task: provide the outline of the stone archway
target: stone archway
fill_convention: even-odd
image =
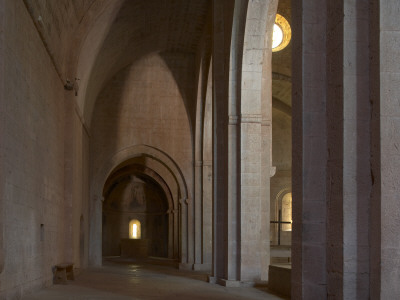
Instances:
[[[192,205],[188,196],[187,186],[182,173],[176,163],[165,153],[153,147],[145,145],[136,145],[120,151],[108,161],[104,163],[99,172],[93,178],[90,190],[91,198],[90,209],[91,223],[90,231],[89,260],[92,265],[101,265],[101,235],[103,190],[108,177],[112,174],[112,172],[131,160],[140,157],[146,157],[157,163],[162,170],[156,172],[160,174],[164,173],[169,178],[165,178],[166,182],[171,179],[177,185],[176,195],[174,195],[174,208],[172,211],[174,214],[174,224],[179,222],[179,230],[181,238],[179,242],[179,257],[181,264],[187,264],[189,255],[188,240],[192,237],[188,231],[187,225],[189,221],[188,218],[188,206]],[[177,236],[172,243],[176,243]]]
[[[129,171],[121,169],[116,169],[107,181],[104,191],[102,230],[102,240],[103,256],[121,256],[134,258],[159,257],[167,258],[172,256],[172,248],[169,247],[170,237],[174,232],[173,223],[169,219],[171,210],[167,195],[169,190],[166,191],[152,176],[148,175],[151,172],[141,172],[132,167]],[[136,230],[139,223],[140,226],[140,236],[136,234],[132,237],[132,229],[130,226],[132,220],[136,220]]]
[[[168,223],[164,226],[169,229],[165,234],[168,239],[168,246],[167,257],[173,259],[179,259],[179,231],[178,208],[178,201],[174,195],[176,195],[176,190],[172,185],[170,180],[164,181],[163,175],[165,178],[165,173],[160,174],[153,170],[158,167],[147,162],[145,165],[139,163],[143,163],[142,157],[138,157],[129,160],[118,167],[115,170],[108,178],[103,189],[103,228],[104,226],[104,209],[105,203],[110,193],[110,190],[119,182],[123,179],[130,178],[138,175],[150,179],[154,184],[156,189],[161,191],[157,194],[162,194],[165,198],[167,202],[165,211],[158,211],[158,214],[166,214]],[[104,243],[104,237],[103,239],[103,245]]]

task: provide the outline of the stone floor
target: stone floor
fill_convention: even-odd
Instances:
[[[131,260],[126,260],[118,258],[104,260],[103,267],[90,269],[83,271],[74,281],[70,281],[65,285],[55,285],[24,297],[23,300],[73,300],[110,299],[114,300],[135,299],[205,299],[209,300],[214,299],[244,299],[248,300],[253,299],[261,299],[265,300],[274,299],[284,299],[269,293],[265,288],[251,288],[247,287],[239,288],[228,288],[217,285],[206,283],[207,275],[203,273],[184,271],[180,271],[165,263],[136,263]]]

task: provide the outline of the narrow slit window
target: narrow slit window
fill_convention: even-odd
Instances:
[[[133,224],[132,227],[132,236],[135,240],[137,237],[137,224]]]
[[[291,225],[292,219],[292,193],[288,193],[284,195],[282,199],[282,221],[285,222],[289,222],[291,223],[286,223],[282,225],[282,231],[292,231],[292,223]]]
[[[141,225],[140,221],[136,220],[131,220],[129,224],[129,238],[132,239],[140,239],[141,237]]]

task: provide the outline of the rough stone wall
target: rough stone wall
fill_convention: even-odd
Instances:
[[[5,1],[4,12],[4,47],[3,51],[4,73],[0,75],[4,85],[1,98],[0,125],[1,144],[0,145],[1,199],[4,211],[4,252],[5,260],[4,269],[0,275],[0,298],[17,299],[25,291],[51,284],[52,280],[52,265],[62,262],[64,253],[64,220],[63,216],[64,184],[64,93],[63,86],[26,9],[22,1]]]

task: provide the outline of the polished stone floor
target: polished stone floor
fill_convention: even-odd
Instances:
[[[178,270],[164,262],[139,263],[129,260],[124,260],[120,258],[113,258],[104,261],[103,267],[88,269],[81,273],[74,281],[70,281],[65,285],[55,285],[24,297],[23,300],[72,300],[111,299],[115,300],[132,299],[191,299],[189,300],[205,299],[209,300],[214,299],[241,299],[252,300],[261,299],[265,300],[274,299],[284,299],[271,294],[264,288],[252,288],[248,287],[234,288],[228,288],[206,282],[207,275],[203,273]]]

